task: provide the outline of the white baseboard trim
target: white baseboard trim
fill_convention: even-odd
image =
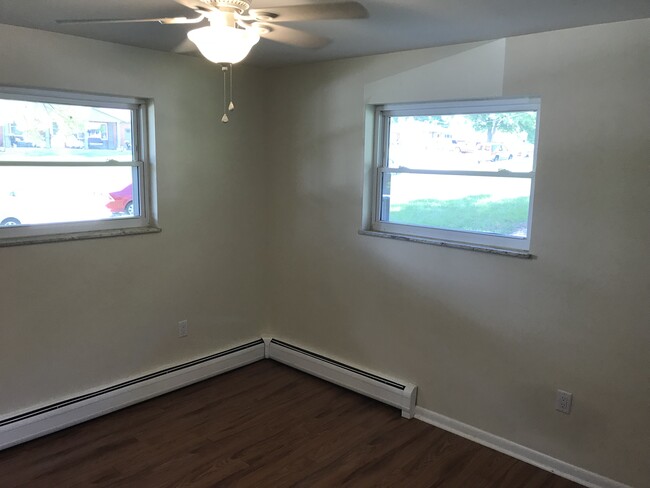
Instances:
[[[472,426],[418,406],[415,409],[415,418],[505,454],[575,482],[591,488],[631,488],[630,486],[567,463],[503,438],[484,431]]]
[[[17,415],[0,420],[0,450],[68,427],[152,398],[263,359],[265,355],[265,347],[262,339],[202,358],[201,358],[137,378],[106,388]]]
[[[265,338],[267,357],[356,392],[400,409],[404,418],[413,418],[417,393],[417,386],[385,378],[373,373],[361,370],[296,346],[274,339]]]
[[[417,394],[417,386],[389,379],[344,364],[279,340],[266,337],[247,344],[159,371],[109,387],[27,412],[0,419],[0,450],[16,445],[109,413],[266,358],[272,359],[402,410],[402,416],[417,419],[591,488],[632,488],[627,485],[562,461],[464,423],[415,405]]]

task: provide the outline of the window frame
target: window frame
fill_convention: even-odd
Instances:
[[[448,246],[499,252],[505,254],[526,254],[530,252],[530,248],[533,213],[541,107],[541,100],[537,98],[517,98],[515,99],[495,99],[410,103],[388,103],[374,106],[374,124],[371,216],[369,230],[369,234]],[[431,170],[389,167],[390,118],[397,116],[424,116],[508,112],[533,111],[537,113],[535,140],[532,168],[531,172],[489,171]],[[531,184],[526,237],[505,236],[501,234],[484,233],[387,222],[381,220],[381,214],[383,195],[383,174],[409,174],[492,177],[503,178],[521,178],[530,179]]]
[[[8,160],[0,161],[0,167],[129,167],[133,168],[133,200],[140,214],[132,217],[110,218],[84,221],[76,221],[56,223],[30,224],[0,227],[0,246],[102,237],[140,233],[147,233],[157,229],[153,228],[152,200],[150,180],[151,166],[149,159],[149,137],[148,114],[151,100],[140,98],[15,87],[0,86],[0,99],[67,105],[88,106],[95,108],[127,109],[131,111],[132,161],[57,161],[53,160],[29,161],[16,161]]]

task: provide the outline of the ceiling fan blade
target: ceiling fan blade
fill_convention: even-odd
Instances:
[[[175,17],[159,18],[133,19],[68,19],[56,20],[56,24],[96,24],[129,23],[136,23],[157,22],[163,24],[188,24],[200,22],[204,18],[200,16],[197,18]]]
[[[208,12],[214,10],[214,9],[204,2],[200,0],[174,0],[175,2],[188,8],[195,11],[199,11]]]
[[[250,15],[255,17],[259,20],[266,22],[288,22],[301,21],[324,20],[368,18],[368,11],[360,3],[353,1],[345,1],[347,2],[311,4],[251,9],[248,11]]]
[[[318,49],[323,47],[331,42],[330,39],[303,31],[275,24],[271,25],[262,23],[256,23],[253,25],[261,28],[260,36],[271,41],[303,48]]]

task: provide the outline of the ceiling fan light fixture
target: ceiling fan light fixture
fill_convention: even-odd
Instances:
[[[192,30],[188,32],[187,36],[198,48],[202,55],[212,62],[217,63],[225,63],[234,64],[240,62],[247,56],[254,45],[259,41],[260,37],[259,33],[254,29],[245,29],[228,26],[211,24],[213,25]]]

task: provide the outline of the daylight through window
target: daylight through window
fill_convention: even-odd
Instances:
[[[0,92],[0,238],[34,236],[46,234],[129,228],[147,225],[149,212],[145,190],[146,173],[144,136],[146,104],[142,100],[26,91]]]
[[[539,99],[388,105],[376,107],[376,197],[372,230],[395,234],[482,246],[529,251],[538,128]]]

